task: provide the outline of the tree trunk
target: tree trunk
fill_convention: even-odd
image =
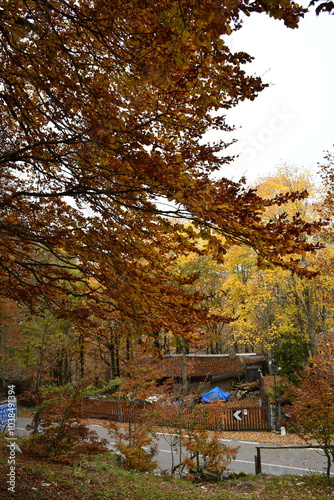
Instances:
[[[187,361],[185,349],[183,349],[181,357],[181,368],[182,388],[182,393],[185,398],[188,394],[188,382],[187,365]]]
[[[326,482],[328,486],[330,483],[330,479],[331,461],[331,454],[329,449],[325,448],[324,450],[326,455],[327,460],[326,477]]]

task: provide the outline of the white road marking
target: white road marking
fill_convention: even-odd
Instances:
[[[242,443],[247,444],[260,444],[258,442],[246,441],[241,440],[238,442]]]
[[[164,436],[179,437],[180,437],[180,434],[166,433],[157,432],[156,435],[160,435],[164,437]],[[189,437],[189,436],[185,434],[181,434],[182,437]]]
[[[160,452],[171,453],[179,455],[179,451],[175,451],[175,449],[172,453],[171,450],[165,450],[159,449],[158,451]]]
[[[323,474],[323,471],[316,470],[312,470],[308,468],[295,467],[287,465],[283,465],[266,463],[262,462],[262,466],[273,467],[294,470],[302,471],[310,473]],[[158,449],[158,452],[165,453],[173,454],[178,456],[179,454],[179,450],[175,450],[171,451],[171,450]],[[236,463],[242,463],[254,465],[254,461],[240,460],[236,459],[231,462]],[[115,447],[115,443],[109,442],[109,446]],[[144,449],[149,449],[149,446],[145,446]],[[331,472],[331,475],[334,476],[334,472]]]
[[[287,465],[270,464],[261,462],[263,463],[260,464],[263,466],[274,467],[290,469],[304,471],[321,474],[322,472],[323,471],[312,470],[308,468],[303,468],[295,467]],[[250,464],[254,465],[254,461],[237,460],[233,460],[233,462],[237,462]],[[334,472],[332,472],[331,475],[334,475]]]
[[[264,463],[262,461],[262,466],[281,468],[289,469],[294,470],[305,471],[309,473],[315,473],[322,474],[323,471],[312,470],[308,468],[295,467],[287,465],[283,465]],[[257,445],[260,443],[249,441],[239,440],[235,440],[220,438],[219,441],[224,442],[230,442],[235,441],[244,444],[252,444]],[[158,432],[157,435],[163,436],[167,436],[180,437],[179,434]],[[175,451],[159,449],[158,451],[164,453],[171,453],[179,455],[179,451]],[[233,460],[233,462],[237,462],[242,463],[254,465],[254,461],[238,460]],[[93,424],[89,427],[99,427],[103,428],[104,427],[98,424]],[[109,442],[109,446],[115,447],[115,443]],[[317,449],[311,448],[310,450],[314,451],[318,451]],[[26,430],[21,428],[16,428],[19,430]],[[188,437],[186,434],[182,437]],[[331,472],[331,475],[334,475],[334,472]],[[143,447],[148,449],[150,447]]]

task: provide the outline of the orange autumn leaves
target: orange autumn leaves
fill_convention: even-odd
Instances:
[[[42,2],[4,1],[0,14],[0,110],[2,119],[0,157],[1,178],[0,183],[0,271],[2,295],[35,307],[41,297],[60,314],[83,320],[97,310],[102,317],[110,314],[139,325],[147,334],[162,327],[187,334],[205,323],[207,312],[198,293],[187,293],[183,286],[194,277],[181,277],[172,271],[178,255],[197,250],[195,235],[186,234],[179,219],[190,219],[216,259],[221,260],[229,244],[242,243],[253,247],[263,261],[268,260],[303,274],[309,274],[292,255],[316,249],[318,245],[306,239],[319,225],[296,217],[289,219],[283,216],[265,222],[261,215],[266,208],[305,194],[278,195],[274,200],[264,199],[241,183],[226,179],[214,180],[209,176],[232,158],[217,154],[224,150],[225,144],[203,144],[202,136],[211,129],[230,130],[223,113],[243,99],[254,99],[264,86],[259,78],[246,74],[242,65],[252,59],[245,53],[233,53],[223,39],[239,27],[243,13],[262,12],[283,20],[289,27],[296,27],[304,10],[294,3],[233,3],[208,0],[180,1],[96,1]]]

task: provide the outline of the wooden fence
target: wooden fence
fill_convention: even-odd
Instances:
[[[225,430],[234,431],[266,431],[271,430],[271,425],[270,425],[268,408],[267,406],[263,407],[261,407],[239,408],[229,408],[225,410]]]
[[[154,404],[148,405],[141,402],[131,403],[115,401],[100,401],[92,400],[88,404],[84,412],[86,416],[120,422],[138,422],[148,418],[153,420],[156,425],[171,427],[178,427],[189,428],[195,426],[199,426],[208,430],[245,431],[265,431],[270,430],[270,424],[268,411],[268,407],[230,408],[231,407],[210,408],[210,405],[199,405],[189,408],[175,405],[159,406]]]

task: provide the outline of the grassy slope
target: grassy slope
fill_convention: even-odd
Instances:
[[[303,478],[290,476],[277,477],[246,475],[239,475],[225,481],[214,484],[207,483],[196,485],[186,480],[181,480],[124,470],[119,468],[109,453],[89,459],[84,459],[71,465],[60,463],[55,463],[37,458],[17,455],[16,472],[16,494],[9,493],[6,485],[8,469],[6,450],[2,445],[0,463],[0,498],[4,500],[15,498],[25,500],[39,499],[50,500],[61,498],[67,500],[156,500],[160,499],[173,500],[209,500],[230,500],[261,499],[280,500],[284,499],[295,500],[312,499],[321,500],[334,497],[334,485],[326,486],[325,481],[322,477],[307,477]]]
[[[334,497],[334,484],[327,486],[324,478],[318,477],[283,476],[279,477],[247,475],[241,474],[219,483],[196,485],[189,481],[157,476],[125,470],[117,466],[114,456],[109,453],[91,458],[87,457],[70,465],[60,462],[56,463],[45,459],[16,454],[16,490],[14,495],[7,491],[7,475],[9,471],[7,442],[0,433],[0,499],[5,500],[14,499],[23,500],[54,500],[60,498],[66,500],[195,500],[259,500],[283,500],[321,500]],[[274,444],[301,444],[296,436],[282,436],[263,433],[242,433],[242,438]],[[228,438],[240,438],[240,433],[229,433]],[[93,421],[105,425],[105,421]],[[26,416],[32,416],[27,410]]]

